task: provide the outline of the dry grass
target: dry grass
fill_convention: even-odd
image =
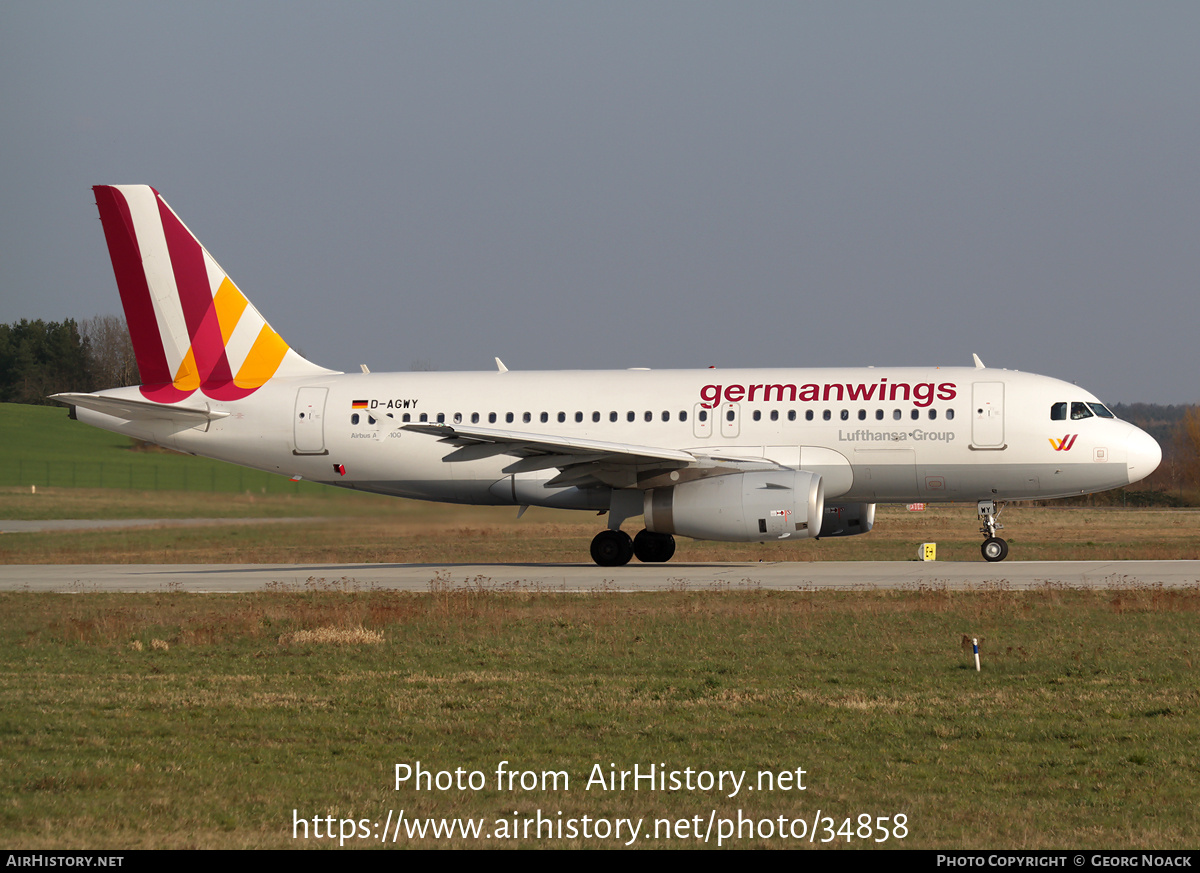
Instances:
[[[589,541],[604,523],[594,515],[532,508],[520,521],[512,508],[461,507],[382,498],[362,504],[313,498],[281,498],[271,501],[266,515],[326,516],[295,524],[4,535],[0,540],[0,563],[331,563],[356,562],[403,563],[574,563],[587,561]],[[1033,507],[1011,506],[1001,515],[1014,560],[1052,560],[1193,559],[1200,555],[1200,510]],[[903,507],[881,506],[874,531],[863,536],[784,543],[726,544],[679,539],[675,562],[745,561],[912,560],[922,542],[937,542],[939,560],[981,560],[974,506],[934,506],[923,512],[907,512]],[[221,515],[221,502],[205,502],[194,495],[168,495],[165,511],[156,513],[158,494],[145,494],[137,516],[154,517],[183,512],[190,504],[195,515]],[[57,513],[79,509],[78,494],[47,494],[41,512]],[[250,515],[262,503],[245,497],[229,499],[229,514]],[[353,507],[353,514],[342,514],[342,507]],[[626,526],[636,531],[636,519]]]
[[[337,645],[382,644],[384,640],[383,632],[368,630],[360,625],[355,627],[324,626],[308,630],[302,630],[280,636],[279,643],[284,646],[294,644],[332,644]]]
[[[1194,811],[1200,792],[1195,756],[1200,698],[1194,680],[1200,590],[1133,588],[1119,592],[923,590],[853,594],[757,592],[571,596],[441,589],[427,593],[342,591],[333,585],[251,595],[0,595],[0,749],[0,841],[14,848],[79,846],[124,848],[292,846],[292,813],[359,819],[404,807],[417,816],[502,818],[535,814],[661,817],[804,814],[906,813],[912,829],[904,847],[1189,847],[1200,835]],[[804,766],[810,789],[803,797],[765,790],[733,799],[699,792],[582,791],[582,784],[596,762],[782,771]],[[393,766],[418,760],[435,769],[553,768],[571,773],[570,791],[419,792],[394,789]],[[429,840],[406,846],[531,846],[534,841]],[[300,642],[359,633],[379,642],[343,645]],[[977,674],[962,636],[980,637],[984,671]],[[779,846],[778,840],[747,840],[736,846]],[[682,839],[653,845],[698,846]]]

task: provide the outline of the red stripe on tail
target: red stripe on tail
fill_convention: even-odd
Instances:
[[[232,379],[211,290],[202,247],[164,202],[158,197],[158,208],[171,261],[174,276],[190,340],[190,346],[201,384],[222,383]]]
[[[128,206],[120,192],[111,186],[95,186],[93,190],[103,227],[143,386],[142,393],[149,398],[161,402],[174,402],[189,396],[191,392],[180,391],[171,384],[174,376],[170,371],[143,267],[141,255]]]

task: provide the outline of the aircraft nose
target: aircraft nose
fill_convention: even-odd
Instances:
[[[1127,441],[1127,476],[1130,483],[1136,482],[1150,475],[1160,464],[1162,457],[1161,448],[1155,439],[1140,429],[1134,428]]]

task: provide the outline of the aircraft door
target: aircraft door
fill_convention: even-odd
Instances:
[[[706,408],[703,403],[697,403],[694,408],[693,413],[693,426],[695,438],[706,438],[711,436],[712,432],[712,420],[719,410]]]
[[[306,387],[298,389],[294,414],[294,439],[295,445],[294,454],[327,454],[324,441],[324,412],[328,389],[323,387]]]
[[[1004,448],[1004,382],[978,382],[973,384],[972,426],[972,447],[977,448],[1000,449]]]

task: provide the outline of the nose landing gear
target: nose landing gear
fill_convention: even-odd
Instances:
[[[997,529],[1002,529],[1003,525],[998,523],[997,518],[1004,505],[997,508],[994,500],[982,500],[977,502],[978,516],[982,524],[980,531],[986,536],[981,548],[981,552],[984,559],[989,562],[996,562],[1004,560],[1008,554],[1009,548],[1005,539],[995,536]]]

